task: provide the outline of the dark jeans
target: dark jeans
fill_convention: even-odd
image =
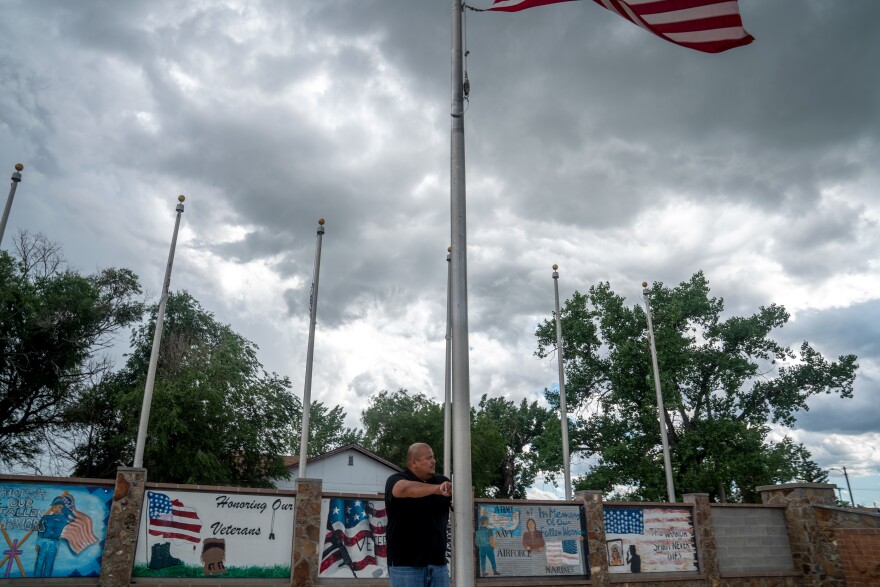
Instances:
[[[450,587],[450,581],[449,573],[447,565],[429,565],[431,566],[417,567],[393,566],[388,568],[391,587]]]

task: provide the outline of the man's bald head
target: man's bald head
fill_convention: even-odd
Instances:
[[[409,448],[407,454],[407,465],[409,470],[425,482],[435,474],[436,461],[431,447],[425,443],[413,443]]]
[[[407,464],[414,460],[418,460],[426,450],[432,452],[431,447],[425,443],[418,442],[413,444],[408,448],[407,457]]]

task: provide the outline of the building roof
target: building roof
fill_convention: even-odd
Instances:
[[[386,466],[394,470],[399,472],[403,470],[402,468],[368,450],[356,443],[352,443],[344,445],[320,455],[313,456],[308,458],[308,463],[310,464],[327,458],[344,452],[348,450],[353,450]],[[285,466],[289,469],[298,469],[300,457],[293,455],[282,456]]]

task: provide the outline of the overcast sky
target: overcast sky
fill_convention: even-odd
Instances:
[[[318,217],[325,217],[312,399],[344,407],[353,426],[371,394],[401,387],[443,398],[449,201],[450,1],[302,0],[87,2],[6,0],[0,28],[0,170],[25,165],[5,239],[22,228],[61,243],[70,265],[86,273],[108,266],[132,267],[155,300],[161,286],[179,193],[187,195],[171,288],[186,289],[221,320],[257,344],[265,367],[291,378],[300,395],[304,381],[309,295]],[[809,447],[821,466],[848,467],[857,501],[880,501],[880,324],[880,153],[879,2],[864,0],[839,3],[815,0],[740,0],[741,13],[754,44],[714,56],[666,43],[589,1],[563,3],[512,14],[466,12],[467,68],[471,89],[466,118],[471,395],[539,398],[556,380],[556,363],[535,358],[535,326],[553,312],[552,263],[559,263],[561,297],[606,280],[632,304],[640,303],[641,280],[678,284],[701,268],[730,313],[752,313],[760,304],[782,303],[794,317],[777,339],[796,346],[805,339],[831,357],[855,352],[861,365],[854,399],[818,398],[789,434]]]

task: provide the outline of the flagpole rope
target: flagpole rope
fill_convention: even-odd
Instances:
[[[469,99],[470,83],[468,75],[468,65],[467,67],[469,53],[467,41],[467,13],[462,9],[462,20],[463,58],[463,96],[465,104],[462,115],[466,113],[469,109]],[[463,8],[471,8],[466,5],[463,4]]]

